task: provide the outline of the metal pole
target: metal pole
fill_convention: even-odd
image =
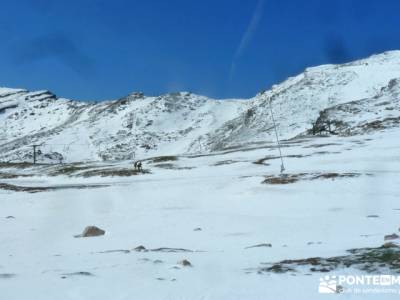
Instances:
[[[284,170],[285,172],[285,169],[282,155],[280,142],[279,139],[276,125],[273,113],[272,106],[272,100],[270,97],[269,101],[269,105],[272,119],[274,127],[275,134],[278,147],[281,161],[281,172],[282,174]]]
[[[36,148],[39,146],[37,145],[33,145],[33,164],[36,164]]]

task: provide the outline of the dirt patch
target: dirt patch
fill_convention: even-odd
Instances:
[[[254,164],[263,165],[267,165],[267,166],[271,164],[265,163],[265,161],[276,159],[279,159],[279,156],[268,156],[257,160],[252,163]]]
[[[334,143],[328,143],[324,144],[314,144],[302,147],[305,148],[320,148],[330,146],[339,146],[342,144]]]
[[[220,161],[215,163],[213,166],[218,166],[227,165],[231,164],[238,163],[238,161],[230,160],[223,160],[225,161]]]
[[[197,252],[204,252],[202,251],[196,250],[196,251],[188,249],[182,248],[174,248],[164,247],[152,249],[148,249],[142,245],[139,246],[131,250],[133,251],[140,252],[154,252],[173,253],[178,253]]]
[[[270,165],[267,163],[265,163],[265,161],[277,159],[281,159],[280,158],[279,156],[266,156],[266,157],[259,159],[253,162],[253,164],[266,165]],[[291,155],[286,155],[282,157],[284,158],[301,158],[310,156],[312,155],[298,155],[295,154]]]
[[[157,157],[149,159],[149,162],[153,163],[157,163],[169,161],[176,161],[179,159],[175,156],[159,156],[161,157]]]
[[[0,190],[13,191],[17,192],[21,192],[36,193],[41,192],[52,191],[68,189],[76,189],[95,188],[106,187],[110,185],[72,185],[50,186],[34,187],[30,186],[20,186],[4,183],[0,183]]]
[[[287,184],[294,183],[298,181],[311,180],[325,179],[329,179],[334,180],[338,178],[348,178],[357,177],[363,175],[360,173],[341,173],[329,172],[327,173],[308,173],[288,174],[284,174],[279,176],[273,175],[265,176],[265,180],[261,183],[272,184]]]
[[[21,177],[30,177],[34,175],[30,174],[20,174],[6,173],[0,172],[0,179],[13,179]]]
[[[76,276],[86,276],[84,277],[94,276],[94,274],[90,272],[84,271],[78,271],[80,272],[76,272],[61,274],[65,277]]]
[[[36,164],[25,162],[14,162],[16,163],[10,162],[0,162],[0,168],[13,168],[24,169],[36,166],[42,166],[47,164]]]
[[[386,244],[377,248],[360,248],[347,250],[348,254],[347,255],[324,258],[320,257],[314,257],[303,259],[285,260],[275,263],[262,263],[262,266],[254,270],[258,273],[277,273],[296,272],[300,271],[307,272],[330,272],[339,268],[345,268],[352,267],[370,273],[381,273],[382,270],[390,270],[393,272],[400,272],[400,248],[394,244]]]
[[[159,163],[153,166],[164,169],[175,170],[188,170],[196,168],[194,167],[178,167],[177,165],[170,163]]]
[[[272,244],[268,243],[261,243],[263,244],[259,244],[246,247],[244,248],[247,249],[256,248],[265,247],[269,248],[272,247]]]
[[[286,176],[282,176],[278,177],[272,176],[266,177],[266,178],[263,182],[263,183],[270,184],[288,184],[293,183],[298,181],[299,179],[298,175],[288,175]]]
[[[150,171],[145,169],[141,171],[136,170],[132,169],[98,169],[82,172],[78,174],[77,175],[77,176],[88,177],[98,176],[103,177],[115,177],[113,176],[124,177],[133,176],[143,174],[147,174],[151,173]]]
[[[71,164],[67,165],[63,165],[58,168],[49,174],[52,176],[67,175],[69,176],[76,173],[86,170],[94,168],[94,166],[82,165]]]

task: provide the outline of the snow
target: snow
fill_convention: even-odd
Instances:
[[[305,268],[295,273],[258,274],[257,269],[264,264],[283,260],[345,255],[347,249],[382,246],[385,235],[397,232],[399,227],[400,143],[400,51],[392,51],[347,64],[312,67],[250,100],[218,100],[184,92],[151,97],[136,93],[117,100],[91,104],[56,97],[48,91],[31,92],[0,87],[0,161],[30,161],[31,144],[41,144],[42,153],[62,153],[67,161],[76,164],[61,165],[51,164],[18,166],[4,163],[0,164],[0,288],[2,299],[313,299],[323,297],[317,291],[321,274]],[[272,130],[269,103],[271,99],[281,141],[286,175],[301,178],[297,182],[286,184],[263,184],[266,176],[279,176],[280,160]],[[81,176],[87,170],[131,170],[134,153],[152,173],[123,177]],[[331,121],[334,134],[309,136],[309,130],[315,121]],[[107,232],[103,237],[75,238],[87,225],[95,225]],[[45,187],[54,189],[35,193],[8,191],[1,183],[21,187]],[[133,251],[140,244],[151,250],[164,247],[188,249],[192,252]],[[359,270],[352,267],[333,271],[328,274],[364,274]],[[332,173],[343,175],[335,178],[311,177]],[[189,260],[193,267],[182,267],[178,261]],[[360,295],[346,294],[337,296],[355,300]],[[273,247],[245,248],[268,242]],[[77,173],[56,172],[74,166]],[[382,299],[399,298],[393,294],[379,294]],[[377,299],[376,294],[363,294],[364,299]]]
[[[89,299],[137,299],[238,299],[287,298],[318,299],[319,274],[291,276],[287,274],[273,275],[247,274],[246,270],[258,267],[263,262],[275,262],[283,259],[343,255],[346,249],[382,245],[384,235],[398,230],[398,204],[400,132],[397,128],[365,136],[316,138],[306,139],[283,149],[285,155],[303,155],[303,158],[285,157],[288,173],[315,172],[358,172],[360,177],[299,182],[287,185],[262,185],[263,175],[276,174],[279,167],[279,159],[268,160],[269,166],[252,163],[268,155],[277,155],[277,149],[268,147],[259,149],[195,157],[183,156],[173,163],[180,167],[192,167],[192,169],[162,169],[153,164],[144,166],[152,169],[152,174],[122,178],[80,178],[37,176],[32,178],[8,179],[8,183],[41,186],[83,183],[108,183],[110,187],[97,189],[69,190],[31,194],[0,191],[2,206],[1,220],[1,273],[17,274],[13,278],[0,280],[2,295],[8,299]],[[98,253],[110,250],[131,250],[140,245],[152,249],[162,247],[184,248],[199,251],[188,253],[131,252]],[[107,231],[105,236],[82,239],[73,238],[88,225],[95,225]],[[63,273],[90,272],[95,276],[72,276],[62,279]],[[176,268],[178,260],[188,259],[194,266]],[[244,248],[261,243],[272,243],[272,248]],[[342,270],[340,274],[359,274],[358,270]],[[236,163],[215,165],[223,161],[234,161]],[[377,214],[380,218],[366,218],[372,214]],[[389,299],[392,295],[381,295],[382,299]],[[16,219],[4,219],[10,214]],[[130,162],[115,163],[124,166]],[[309,147],[318,144],[326,147]],[[192,231],[200,226],[201,231]],[[320,154],[321,149],[329,153]]]

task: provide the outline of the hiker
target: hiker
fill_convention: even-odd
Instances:
[[[142,172],[143,171],[142,166],[142,164],[139,160],[137,163],[137,168],[139,172]]]
[[[136,160],[134,163],[134,170],[137,171],[137,166],[138,162]]]

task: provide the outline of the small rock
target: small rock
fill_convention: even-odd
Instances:
[[[190,263],[191,262],[185,259],[182,260],[177,263],[185,267],[192,267],[192,264]]]
[[[150,261],[150,259],[148,258],[140,258],[139,261],[146,262]]]
[[[139,252],[147,252],[148,251],[143,245],[139,245],[141,246],[138,246],[132,250]]]
[[[399,237],[399,235],[398,235],[394,233],[390,235],[385,235],[384,238],[385,242],[387,240],[391,240],[398,239]]]
[[[152,262],[155,264],[159,264],[163,263],[163,261],[158,259],[157,259]]]
[[[82,234],[74,236],[77,237],[89,237],[100,236],[105,234],[105,231],[95,226],[87,226],[84,230]]]
[[[199,228],[194,228],[193,231],[202,231],[202,228],[198,227]]]
[[[336,293],[342,293],[344,291],[344,287],[340,285],[337,285],[336,288]]]
[[[247,247],[245,249],[255,248],[262,247],[272,247],[272,244],[268,243],[261,243],[263,244],[259,244]]]
[[[377,215],[368,215],[367,218],[379,218],[379,216]]]
[[[84,271],[79,271],[77,272],[62,274],[64,276],[93,276],[95,275],[90,272]]]
[[[15,217],[11,215],[9,216],[7,216],[6,219],[15,219]]]

